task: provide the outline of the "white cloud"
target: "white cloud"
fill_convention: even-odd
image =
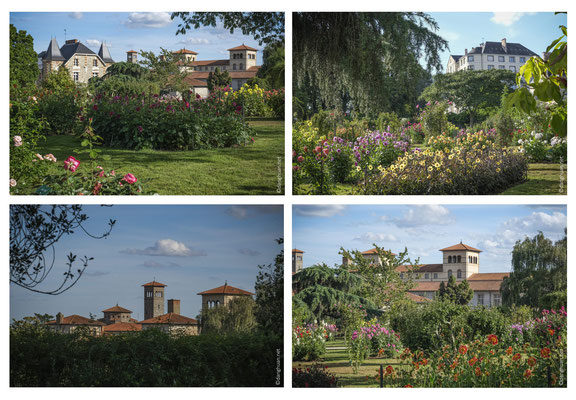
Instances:
[[[204,38],[190,37],[192,38],[187,38],[177,42],[178,44],[189,45],[206,45],[211,43],[208,39]]]
[[[86,44],[91,47],[96,47],[100,46],[101,41],[94,39],[88,39],[87,41],[86,39]]]
[[[69,17],[75,19],[82,19],[83,17],[83,13],[81,12],[72,12],[68,14]]]
[[[508,228],[514,230],[519,230],[524,231],[528,230],[535,231],[548,231],[552,230],[561,232],[566,226],[566,215],[560,212],[554,212],[550,213],[542,212],[534,212],[527,217],[519,218],[514,218],[507,221],[503,224]]]
[[[258,251],[246,248],[241,248],[243,249],[238,249],[238,252],[241,254],[251,256],[256,256],[262,254]]]
[[[298,215],[308,217],[331,217],[337,215],[341,215],[347,207],[344,205],[303,205],[299,206],[294,206],[294,212]]]
[[[536,13],[514,12],[494,12],[492,17],[490,19],[493,23],[509,27],[518,21],[525,15],[532,15]]]
[[[128,18],[129,19],[123,23],[129,28],[161,28],[171,24],[170,13],[162,12],[151,12],[149,13],[131,13]]]
[[[450,211],[444,206],[436,204],[431,204],[429,205],[417,205],[411,206],[409,210],[400,218],[383,218],[383,220],[390,220],[399,227],[414,227],[428,225],[446,225],[454,223],[455,220]]]
[[[143,249],[127,249],[122,251],[123,253],[130,254],[141,255],[160,256],[181,257],[202,256],[206,256],[206,252],[202,250],[195,250],[190,248],[183,243],[172,239],[162,239],[157,241],[154,245]]]
[[[253,205],[245,206],[239,205],[235,205],[226,208],[224,212],[229,215],[237,219],[243,219],[255,216],[259,214],[277,214],[283,212],[283,207],[280,205]]]
[[[393,234],[366,232],[361,235],[354,238],[354,240],[358,241],[371,243],[384,242],[396,242],[399,240]]]

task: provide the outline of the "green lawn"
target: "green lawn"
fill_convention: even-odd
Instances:
[[[271,195],[284,193],[284,121],[257,120],[249,122],[257,132],[254,144],[245,147],[188,151],[126,150],[107,148],[102,148],[102,155],[109,155],[112,159],[98,163],[106,170],[112,169],[121,174],[132,173],[143,182],[145,190],[153,191],[161,195]],[[76,155],[75,149],[80,148],[80,139],[68,136],[49,136],[45,142],[40,143],[41,154],[53,153],[58,160],[58,167],[70,155]],[[84,161],[80,155],[80,162]]]
[[[397,359],[370,358],[364,361],[357,374],[354,374],[348,358],[348,353],[343,339],[326,342],[327,351],[322,360],[313,362],[297,361],[293,361],[293,367],[304,368],[314,364],[319,364],[323,366],[328,366],[327,370],[332,373],[336,374],[339,386],[346,387],[379,387],[379,379],[378,377],[380,365],[386,366],[391,365],[397,368],[399,365]],[[330,349],[334,347],[342,348],[344,349]]]
[[[528,181],[510,188],[499,194],[504,195],[556,195],[567,194],[567,166],[565,165],[550,163],[535,163],[529,164],[528,177]],[[335,195],[353,195],[356,185],[351,183],[337,184],[335,188]],[[310,190],[310,185],[299,185],[297,190],[295,190],[294,194],[307,194]],[[561,180],[563,184],[561,187]]]
[[[508,189],[500,194],[507,195],[558,195],[567,194],[567,166],[559,164],[529,164],[528,179],[526,182]]]

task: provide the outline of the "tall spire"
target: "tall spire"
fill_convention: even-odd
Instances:
[[[60,49],[56,40],[56,38],[52,38],[47,50],[43,58],[46,61],[64,61],[65,59],[60,51]]]
[[[100,47],[98,54],[102,60],[106,63],[114,63],[114,61],[111,56],[109,51],[104,41],[103,41]]]

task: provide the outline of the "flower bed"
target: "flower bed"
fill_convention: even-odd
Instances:
[[[88,116],[93,119],[94,132],[103,138],[103,144],[107,146],[131,149],[188,150],[203,148],[228,147],[250,143],[254,133],[241,116],[241,108],[225,101],[221,93],[217,92],[206,99],[196,98],[190,101],[166,97],[140,95],[129,97],[109,96],[96,96],[88,110]]]
[[[305,360],[309,361],[318,360],[326,351],[326,341],[328,337],[327,330],[323,327],[319,327],[313,324],[309,324],[305,326],[297,326],[293,329],[292,342],[293,360],[297,361],[301,361]]]
[[[360,191],[365,194],[419,195],[423,194],[442,195],[465,194],[471,195],[484,194],[495,194],[525,180],[527,176],[528,166],[527,159],[521,150],[516,148],[499,148],[492,143],[479,140],[474,143],[467,141],[465,145],[435,151],[431,149],[420,151],[416,150],[401,157],[393,164],[386,168],[378,167],[380,173],[376,175],[363,180],[360,184]]]

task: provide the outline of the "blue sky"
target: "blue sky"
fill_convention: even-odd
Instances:
[[[136,13],[122,12],[87,12],[83,13],[51,12],[12,12],[10,16],[10,23],[20,30],[25,30],[34,37],[34,48],[37,53],[46,50],[53,36],[61,47],[65,42],[65,28],[67,39],[78,39],[97,54],[101,42],[105,41],[115,62],[126,61],[126,52],[130,50],[138,51],[143,50],[159,54],[161,47],[170,50],[176,50],[184,48],[198,52],[198,60],[221,59],[229,59],[229,53],[225,50],[242,44],[261,49],[257,41],[237,30],[232,34],[220,27],[206,27],[188,31],[185,35],[176,36],[177,26],[180,21],[179,17],[172,22],[169,12],[140,12]],[[261,52],[256,60],[261,64]]]
[[[511,252],[516,241],[535,236],[540,231],[553,240],[562,239],[566,225],[566,206],[510,205],[435,205],[428,205],[297,205],[293,205],[293,247],[304,251],[304,268],[324,261],[329,267],[341,263],[340,247],[350,250],[369,250],[376,244],[397,254],[407,248],[412,261],[420,257],[420,263],[442,263],[441,249],[462,242],[483,251],[480,256],[480,272],[508,272],[511,268]]]
[[[478,12],[432,12],[431,15],[439,25],[439,35],[448,41],[450,49],[442,54],[442,65],[445,70],[450,54],[463,55],[465,49],[470,49],[477,46],[484,41],[499,41],[505,37],[508,42],[519,43],[540,55],[552,41],[561,36],[561,32],[558,28],[559,25],[567,25],[567,18],[566,14],[555,15],[551,12],[535,13],[510,12],[504,13]]]
[[[181,314],[195,318],[201,309],[201,297],[196,293],[223,285],[227,281],[230,285],[253,292],[259,265],[271,264],[282,248],[274,240],[283,236],[283,219],[282,206],[218,206],[170,205],[138,206],[116,205],[112,207],[84,206],[85,213],[91,218],[84,225],[91,234],[104,233],[108,219],[116,219],[117,223],[109,237],[101,240],[92,239],[80,231],[61,239],[56,246],[57,263],[51,277],[58,279],[62,276],[66,253],[73,252],[80,257],[85,255],[94,257],[84,274],[75,286],[68,291],[56,296],[37,294],[10,284],[10,309],[11,319],[40,313],[89,316],[90,312],[102,318],[101,311],[117,304],[133,311],[133,318],[143,320],[143,285],[153,280],[166,284],[166,298],[181,299]],[[46,281],[46,288],[53,288],[56,280]]]

